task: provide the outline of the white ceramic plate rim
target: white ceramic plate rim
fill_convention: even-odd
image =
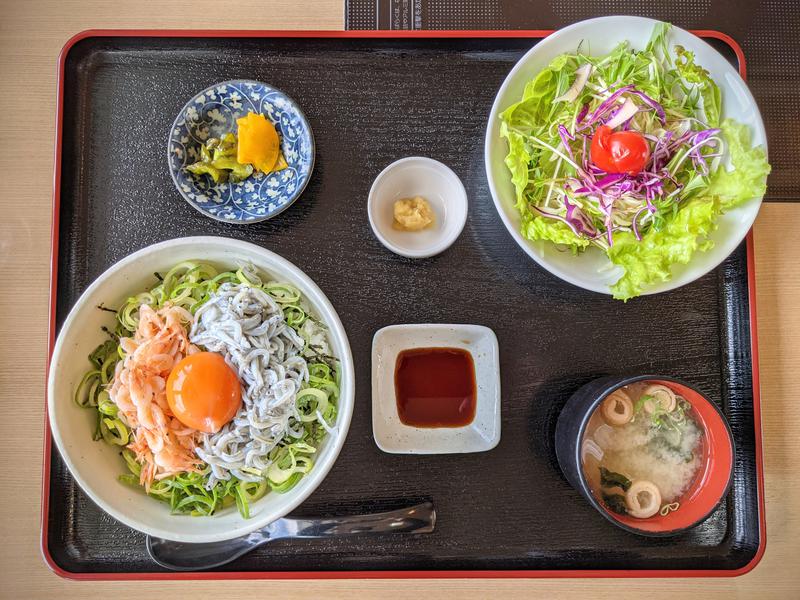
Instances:
[[[492,165],[492,147],[499,142],[506,145],[499,135],[499,114],[517,99],[505,99],[508,89],[527,64],[535,57],[544,56],[546,63],[561,52],[548,55],[556,45],[572,38],[570,44],[574,47],[588,36],[582,33],[590,29],[603,32],[613,32],[614,43],[627,39],[626,31],[645,29],[649,33],[659,21],[650,18],[629,16],[607,16],[582,21],[563,28],[550,35],[537,44],[518,61],[506,77],[495,98],[489,115],[484,146],[484,163],[490,190],[495,207],[508,231],[520,247],[537,263],[552,274],[578,287],[607,295],[611,293],[608,283],[580,276],[575,270],[562,268],[552,262],[536,247],[535,243],[523,237],[517,224],[519,215],[505,209],[501,195],[500,184],[494,176]],[[677,266],[679,272],[668,281],[654,284],[644,289],[643,296],[668,291],[690,283],[711,271],[724,261],[746,237],[754,222],[763,198],[757,198],[723,215],[720,219],[737,220],[736,234],[723,238],[711,234],[716,246],[710,252],[696,252],[688,265]],[[736,91],[746,97],[753,111],[752,135],[754,144],[761,144],[767,151],[767,140],[763,121],[754,98],[737,71],[712,47],[702,39],[674,25],[672,34],[681,32],[690,38],[691,44],[685,43],[689,50],[715,54],[724,64],[725,75],[736,78],[743,85]],[[723,94],[731,91],[728,83],[715,78]],[[698,57],[699,64],[703,65],[703,59]],[[605,257],[605,264],[612,265]]]
[[[194,236],[168,240],[146,247],[123,258],[101,274],[80,296],[62,325],[50,359],[47,406],[48,422],[53,440],[70,472],[83,491],[102,509],[123,524],[149,535],[179,541],[198,543],[220,541],[242,536],[263,527],[293,510],[310,496],[331,469],[345,441],[351,420],[354,403],[354,369],[352,355],[346,333],[338,315],[328,299],[312,279],[290,261],[271,251],[251,243],[222,237],[208,236]],[[219,247],[240,252],[260,255],[265,262],[291,273],[292,283],[300,284],[313,306],[323,313],[331,341],[338,338],[343,351],[338,358],[342,369],[340,404],[341,409],[337,418],[337,433],[329,453],[323,461],[317,462],[312,470],[303,480],[307,483],[282,510],[263,513],[243,521],[244,525],[231,530],[205,534],[182,533],[153,526],[133,515],[117,510],[103,500],[103,495],[88,484],[71,454],[65,447],[58,424],[55,420],[55,402],[72,402],[72,398],[55,398],[55,380],[59,377],[58,364],[80,309],[91,298],[106,278],[145,257],[182,246]],[[91,432],[86,430],[87,441],[92,443]],[[176,516],[175,519],[189,519],[194,517]],[[130,493],[141,493],[135,489]],[[157,500],[149,499],[158,504]]]

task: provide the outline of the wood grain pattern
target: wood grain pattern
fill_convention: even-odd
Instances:
[[[264,596],[342,598],[365,597],[397,598],[425,595],[438,598],[450,593],[460,598],[512,597],[548,597],[583,598],[590,594],[633,598],[645,592],[652,597],[688,596],[700,589],[709,598],[790,598],[800,586],[800,571],[791,567],[796,561],[800,531],[800,471],[796,457],[800,448],[800,419],[796,418],[794,384],[797,362],[796,341],[800,335],[800,243],[784,234],[800,228],[800,206],[765,205],[755,228],[767,496],[768,542],[765,558],[755,571],[739,579],[628,581],[622,590],[619,583],[571,580],[559,581],[345,581],[201,583],[129,583],[75,584],[62,581],[47,570],[38,552],[38,510],[47,302],[49,217],[52,159],[55,58],[60,46],[73,32],[90,27],[207,27],[212,17],[215,27],[243,28],[340,28],[342,3],[338,0],[317,2],[272,2],[272,14],[267,14],[264,2],[238,2],[237,12],[217,9],[218,3],[206,1],[157,3],[49,2],[3,3],[0,24],[0,77],[6,93],[0,95],[0,115],[18,114],[21,90],[30,100],[24,119],[7,119],[0,131],[0,147],[16,149],[13,154],[0,153],[0,165],[5,173],[14,173],[21,162],[39,165],[28,177],[7,179],[0,222],[0,264],[6,277],[0,292],[0,395],[4,415],[0,425],[0,450],[7,489],[15,491],[0,498],[4,543],[0,549],[0,571],[3,575],[2,597],[19,598],[110,596],[129,599],[157,593],[223,594],[230,597],[251,597],[255,584]]]

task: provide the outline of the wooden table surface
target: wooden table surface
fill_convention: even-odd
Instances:
[[[800,586],[800,417],[797,410],[797,343],[800,333],[800,204],[765,204],[755,225],[757,291],[767,516],[767,549],[762,561],[751,573],[738,578],[634,580],[391,580],[216,582],[69,582],[54,575],[44,564],[38,547],[49,273],[49,256],[57,54],[66,40],[80,30],[95,28],[342,29],[344,0],[240,0],[234,3],[194,0],[108,2],[95,0],[0,0],[0,116],[0,172],[3,178],[0,225],[0,447],[4,493],[0,495],[0,598],[82,598],[90,595],[120,599],[155,594],[191,593],[200,597],[252,597],[256,585],[260,597],[298,598],[411,597],[439,598],[449,594],[460,599],[506,597],[562,597],[667,598],[693,597],[700,589],[705,598],[798,598]]]

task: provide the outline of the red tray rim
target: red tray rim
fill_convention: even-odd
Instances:
[[[509,579],[564,578],[736,577],[748,573],[760,563],[766,548],[766,531],[757,324],[755,267],[753,233],[752,228],[746,238],[752,366],[755,448],[759,518],[759,546],[753,558],[745,565],[737,569],[710,570],[531,570],[466,570],[290,571],[107,573],[67,571],[57,564],[49,551],[48,536],[51,438],[45,390],[44,431],[41,511],[40,549],[45,562],[56,575],[71,580],[234,580],[270,579],[279,580],[304,579],[443,579],[504,578]],[[61,150],[63,139],[63,109],[65,64],[69,53],[78,42],[91,37],[148,37],[343,38],[545,38],[556,30],[258,30],[89,29],[79,32],[66,42],[58,57],[55,155],[52,203],[48,343],[45,383],[46,391],[51,358],[56,336],[56,317],[61,165]],[[737,57],[740,75],[746,80],[746,61],[741,46],[730,36],[717,30],[689,30],[698,37],[718,39],[731,47]]]

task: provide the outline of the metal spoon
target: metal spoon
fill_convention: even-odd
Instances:
[[[266,543],[283,538],[315,538],[358,534],[407,533],[419,534],[432,532],[435,526],[436,514],[432,502],[426,502],[408,508],[386,512],[334,518],[308,519],[280,518],[261,529],[242,537],[218,542],[204,543],[185,543],[147,536],[146,544],[148,552],[152,559],[161,566],[171,570],[186,571],[209,569],[223,565]]]

